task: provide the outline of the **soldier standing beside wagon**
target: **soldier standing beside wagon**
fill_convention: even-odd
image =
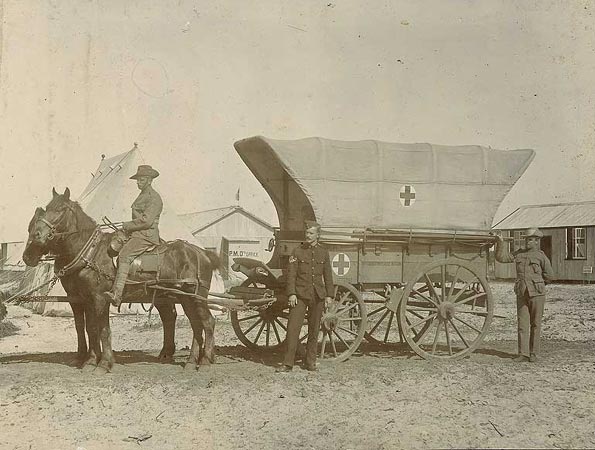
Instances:
[[[554,275],[551,263],[544,252],[540,250],[540,240],[543,234],[538,228],[530,228],[527,232],[525,238],[525,248],[511,254],[499,235],[495,255],[497,261],[503,263],[516,263],[516,279],[514,290],[517,297],[518,335],[518,354],[517,361],[526,361],[535,362],[540,349],[540,341],[541,325],[546,296],[545,283],[553,281]]]
[[[308,321],[308,337],[305,361],[305,370],[316,371],[317,344],[321,318],[324,306],[330,304],[334,295],[334,289],[331,265],[328,251],[319,244],[320,225],[313,221],[306,221],[306,242],[295,249],[289,261],[287,281],[287,290],[290,312],[287,329],[287,348],[283,364],[277,371],[282,372],[287,372],[292,370],[297,349],[300,331],[307,311]]]

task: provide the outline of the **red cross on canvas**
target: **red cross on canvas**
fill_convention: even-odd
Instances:
[[[402,204],[407,207],[412,205],[415,201],[416,197],[416,195],[415,191],[413,187],[409,185],[405,185],[401,190],[401,191],[399,195]]]

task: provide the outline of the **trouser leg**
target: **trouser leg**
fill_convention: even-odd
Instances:
[[[530,321],[529,307],[528,304],[529,299],[526,292],[521,295],[517,295],[517,309],[518,331],[518,351],[519,355],[530,356],[529,345]]]
[[[113,305],[118,306],[120,305],[122,295],[128,275],[131,263],[135,258],[143,253],[146,249],[152,245],[151,243],[145,240],[133,237],[125,245],[121,250],[118,262],[118,268],[111,292],[107,293],[110,300]]]
[[[322,315],[324,302],[317,299],[313,299],[308,309],[308,336],[306,356],[305,365],[311,367],[315,367],[317,355],[317,348],[321,317]]]
[[[529,302],[530,324],[530,353],[537,355],[540,350],[540,342],[541,324],[544,310],[545,296],[540,296],[532,297]]]
[[[287,328],[287,334],[286,338],[287,344],[287,348],[284,360],[284,365],[291,367],[294,365],[295,355],[298,344],[299,336],[303,323],[306,311],[306,305],[302,300],[298,299],[296,306],[292,307],[290,311]]]
[[[121,299],[122,294],[124,289],[128,274],[131,262],[130,262],[129,258],[125,257],[118,262],[118,267],[117,272],[114,283],[113,282],[112,292],[115,298]]]

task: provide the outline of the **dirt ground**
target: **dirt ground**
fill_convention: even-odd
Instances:
[[[69,365],[76,345],[73,319],[36,316],[23,307],[10,306],[0,340],[0,448],[33,449],[205,449],[268,448],[339,449],[481,448],[595,448],[595,286],[557,285],[549,287],[543,333],[543,356],[538,363],[516,363],[516,318],[511,284],[493,283],[497,314],[505,317],[494,320],[491,331],[481,349],[465,360],[443,363],[423,361],[403,347],[390,348],[366,345],[347,362],[325,365],[315,374],[297,368],[290,374],[273,373],[282,355],[251,352],[239,344],[226,317],[218,318],[216,333],[218,358],[216,365],[189,374],[180,367],[188,352],[190,329],[184,318],[178,318],[176,364],[156,363],[162,337],[158,316],[152,318],[150,325],[146,316],[120,316],[112,318],[113,344],[118,360],[114,373],[105,375],[79,370]]]

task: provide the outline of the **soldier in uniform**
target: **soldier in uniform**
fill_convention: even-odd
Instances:
[[[329,306],[334,295],[334,289],[331,265],[328,250],[319,244],[320,225],[313,221],[306,221],[305,242],[294,250],[290,258],[287,279],[287,292],[290,309],[287,331],[287,348],[283,364],[276,372],[288,372],[292,370],[298,343],[299,335],[307,310],[308,318],[308,337],[305,361],[305,370],[316,371],[317,344],[321,318],[325,304]]]
[[[137,173],[129,178],[136,180],[140,193],[132,205],[132,221],[124,222],[122,228],[128,238],[121,250],[119,256],[117,273],[112,290],[105,293],[114,306],[119,306],[131,263],[138,256],[154,245],[159,244],[160,240],[158,227],[160,214],[163,208],[163,203],[161,197],[151,186],[153,179],[159,176],[159,172],[148,165],[139,165]]]
[[[499,235],[497,240],[495,257],[497,261],[503,263],[515,263],[517,277],[514,288],[517,299],[518,339],[518,356],[515,361],[526,361],[535,362],[539,353],[541,325],[546,296],[545,283],[553,280],[554,275],[550,261],[540,248],[540,240],[543,234],[538,228],[530,228],[527,232],[525,238],[525,248],[511,254]]]

